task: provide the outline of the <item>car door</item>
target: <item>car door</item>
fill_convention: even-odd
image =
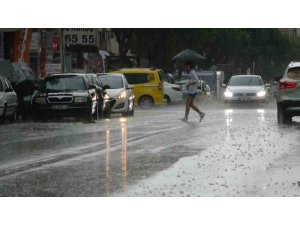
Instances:
[[[4,104],[6,100],[5,99],[5,92],[3,80],[0,76],[0,116],[4,115],[3,114],[4,108]]]
[[[6,115],[12,115],[15,109],[16,100],[15,91],[14,93],[13,89],[9,83],[7,79],[3,79],[4,82],[5,96],[7,100],[7,108]]]

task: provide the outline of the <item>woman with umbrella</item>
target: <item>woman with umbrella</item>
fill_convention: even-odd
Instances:
[[[189,76],[189,81],[186,85],[188,90],[188,95],[186,99],[185,117],[181,119],[181,120],[185,122],[188,122],[188,117],[190,109],[191,108],[196,111],[199,115],[199,118],[200,122],[201,122],[205,115],[205,113],[201,112],[197,106],[193,104],[194,99],[197,94],[197,84],[199,83],[199,79],[195,73],[194,69],[194,65],[193,61],[189,61],[191,60],[187,61],[186,61],[185,65]]]

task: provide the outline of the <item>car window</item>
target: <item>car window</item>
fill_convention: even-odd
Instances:
[[[12,89],[12,86],[10,84],[8,80],[4,80],[6,87],[7,88]]]
[[[228,86],[262,86],[263,84],[262,80],[258,77],[252,77],[246,76],[244,77],[232,77],[229,81]]]
[[[149,73],[127,73],[123,75],[126,77],[128,83],[131,84],[139,84],[148,83],[151,79],[151,78]]]
[[[107,85],[109,86],[109,89],[119,89],[124,87],[123,80],[121,76],[117,76],[103,75],[105,76],[100,76],[100,80],[101,80],[104,86]]]
[[[42,91],[69,91],[82,90],[86,90],[86,86],[83,77],[77,76],[73,75],[75,76],[54,76],[46,78],[42,83],[41,88]]]
[[[163,81],[162,76],[160,71],[158,71],[160,81],[162,82]]]
[[[100,78],[101,77],[97,77],[97,80],[99,84],[99,87],[103,88],[104,85]]]
[[[4,87],[2,81],[2,79],[0,79],[0,92],[4,92]]]
[[[128,88],[128,83],[125,77],[123,77],[123,81],[125,85],[126,88]]]
[[[89,84],[98,85],[97,82],[96,78],[94,77],[96,76],[90,75],[89,74],[87,75],[86,76],[88,80]]]
[[[295,80],[300,80],[300,67],[294,67],[296,68],[292,68],[288,70],[287,77]]]

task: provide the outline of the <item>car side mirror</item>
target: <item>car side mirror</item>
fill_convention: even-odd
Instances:
[[[133,89],[135,87],[133,85],[129,85],[128,84],[127,89]]]
[[[222,84],[222,87],[225,88],[226,88],[227,85],[226,84]]]
[[[270,83],[266,83],[265,86],[266,87],[271,87]]]
[[[108,85],[104,85],[103,90],[110,89],[110,86]]]
[[[97,89],[96,85],[92,84],[90,84],[89,87],[89,89]]]

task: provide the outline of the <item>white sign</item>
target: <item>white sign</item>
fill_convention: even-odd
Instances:
[[[32,35],[31,50],[34,51],[39,50],[40,46],[40,37],[39,32],[33,32]]]
[[[66,46],[77,45],[87,45],[92,46],[96,45],[96,33],[97,35],[96,29],[92,28],[66,28],[68,29],[64,29],[63,34],[64,32],[64,38]]]
[[[60,65],[62,64],[46,64],[45,67],[46,72],[47,76],[49,74],[57,73],[61,73],[62,66]]]

